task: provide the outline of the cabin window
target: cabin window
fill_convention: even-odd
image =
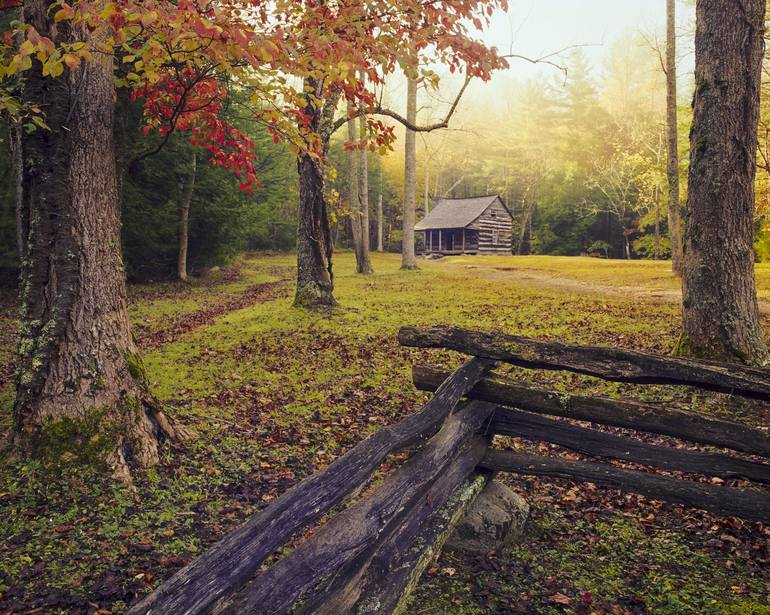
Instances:
[[[496,218],[496,211],[492,210],[490,213],[491,218]]]
[[[498,244],[499,242],[499,230],[495,229],[492,232],[492,243],[494,244]]]

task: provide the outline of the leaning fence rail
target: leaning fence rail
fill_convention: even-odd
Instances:
[[[129,610],[130,615],[154,613],[206,613],[214,609],[221,600],[228,599],[258,572],[261,565],[270,555],[300,531],[318,519],[368,480],[370,475],[389,454],[418,445],[436,433],[460,399],[489,370],[489,362],[475,358],[466,362],[441,385],[432,399],[418,412],[391,426],[380,430],[320,472],[302,481],[273,502],[190,564],[180,570],[153,592]]]

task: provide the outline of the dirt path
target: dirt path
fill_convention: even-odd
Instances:
[[[649,302],[677,304],[682,301],[682,290],[629,285],[609,285],[562,277],[531,269],[506,267],[486,268],[465,265],[467,269],[473,269],[472,275],[486,279],[514,283],[520,283],[547,289],[553,289],[590,295],[635,298]],[[770,301],[759,299],[760,312],[765,315],[770,315]]]
[[[209,324],[218,318],[230,312],[245,308],[256,303],[262,303],[282,297],[289,297],[289,285],[287,279],[250,286],[243,293],[194,311],[180,314],[173,318],[171,323],[158,330],[138,330],[136,335],[137,343],[142,350],[154,349],[174,341],[185,334]]]
[[[223,300],[211,302],[200,309],[191,312],[181,313],[165,320],[159,327],[149,327],[140,323],[133,326],[138,346],[143,350],[152,350],[169,343],[194,330],[208,325],[218,318],[230,312],[245,308],[256,303],[261,303],[288,296],[290,291],[290,282],[288,278],[250,286],[240,293],[227,295]],[[5,348],[13,348],[15,344],[17,322],[15,317],[10,316],[11,310],[6,310],[0,314],[0,343]],[[0,387],[9,386],[14,376],[15,366],[12,353],[7,360],[0,362]],[[141,290],[133,293],[132,301],[136,301],[138,296],[144,299],[154,297],[152,291]],[[167,296],[166,293],[156,293],[157,297]]]

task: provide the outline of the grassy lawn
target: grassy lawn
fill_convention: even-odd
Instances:
[[[351,253],[336,255],[336,294],[341,306],[326,316],[291,308],[293,255],[246,255],[222,271],[188,285],[164,283],[130,288],[131,314],[155,392],[196,436],[183,448],[166,451],[163,463],[137,478],[134,490],[116,485],[84,467],[0,459],[0,611],[93,612],[99,608],[118,612],[300,479],[325,465],[370,433],[416,409],[426,397],[412,388],[409,368],[418,361],[455,366],[461,358],[453,353],[400,348],[394,337],[400,325],[447,323],[563,341],[630,347],[666,353],[675,345],[678,327],[677,281],[666,263],[546,257],[459,257],[420,263],[420,272],[400,272],[398,255],[374,255],[375,276],[356,276]],[[509,476],[504,480],[531,502],[534,511],[523,540],[511,553],[469,560],[446,555],[429,570],[410,607],[410,613],[770,613],[770,528],[662,504],[614,490]],[[722,396],[600,382],[584,376],[518,371],[517,377],[553,388],[666,399],[703,412],[725,413]],[[0,433],[11,426],[13,313],[10,307],[0,315]],[[744,420],[766,426],[769,409],[752,404],[741,409]],[[770,299],[770,266],[760,265],[757,272],[762,300]]]

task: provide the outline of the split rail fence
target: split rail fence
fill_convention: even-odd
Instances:
[[[763,522],[770,522],[770,463],[770,432],[731,421],[642,402],[560,394],[490,376],[498,361],[533,369],[563,370],[627,383],[684,385],[770,403],[770,370],[695,360],[656,356],[634,351],[546,342],[510,335],[444,327],[400,329],[399,340],[405,346],[448,349],[473,356],[454,372],[430,366],[414,366],[412,379],[418,388],[435,394],[417,413],[378,431],[324,469],[294,486],[131,608],[129,614],[267,613],[393,613],[401,611],[426,566],[436,557],[449,533],[495,471],[586,481],[613,486],[656,499]],[[575,461],[494,448],[491,438],[496,434],[552,443],[590,457],[628,461],[663,470],[750,481],[750,487],[741,489],[624,468],[598,461]],[[334,515],[285,556],[266,567],[265,562],[301,532],[349,498],[359,494],[389,454],[409,450],[410,458],[377,486]],[[547,417],[558,417],[662,435],[743,453],[745,457],[651,444]]]

